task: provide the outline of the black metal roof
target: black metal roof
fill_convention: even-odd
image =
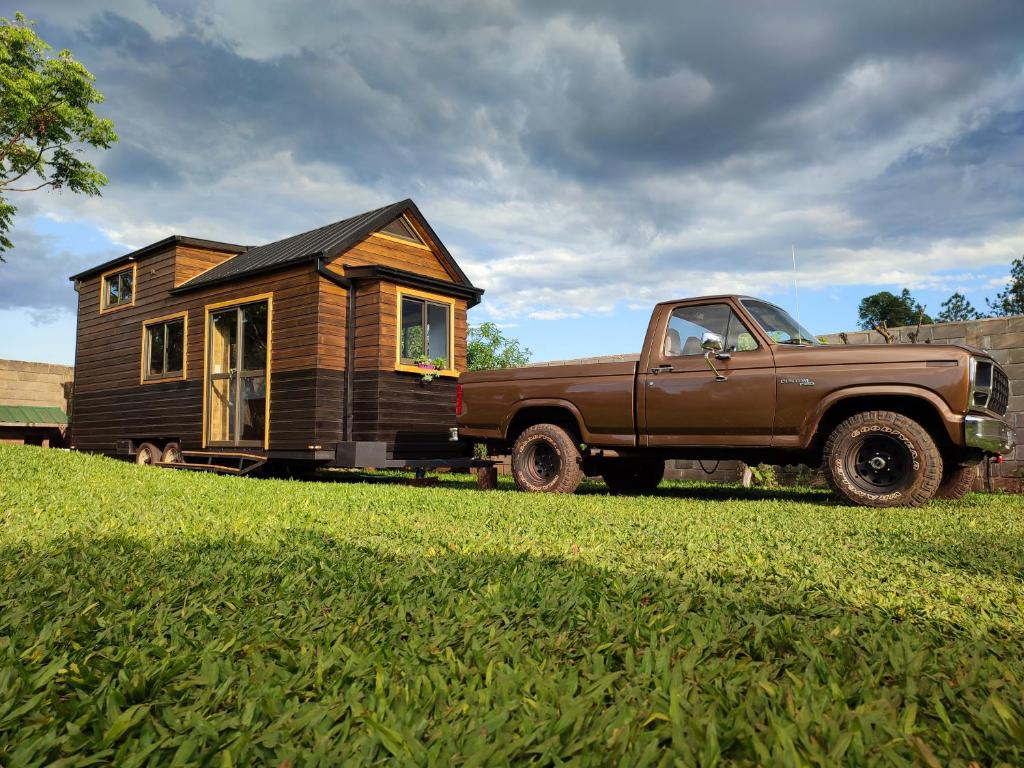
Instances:
[[[472,288],[472,284],[410,198],[398,202],[302,233],[260,246],[243,246],[174,235],[72,276],[71,280],[77,280],[123,263],[127,263],[178,243],[205,247],[236,253],[236,255],[200,274],[171,291],[176,294],[282,268],[304,261],[319,258],[329,259],[342,253],[404,213],[414,217],[438,247],[442,261],[462,285]]]
[[[453,274],[464,285],[471,286],[471,283],[433,231],[411,199],[407,199],[265,245],[253,247],[197,276],[174,289],[175,293],[188,291],[205,286],[232,281],[243,277],[275,270],[306,260],[318,258],[329,259],[342,253],[405,212],[413,216],[429,234],[440,250],[442,258]]]
[[[204,248],[234,253],[239,253],[247,250],[248,246],[233,244],[178,235],[171,236],[145,246],[130,253],[120,256],[71,276],[70,280],[75,281],[99,272],[105,271],[122,263],[128,263],[177,244]]]

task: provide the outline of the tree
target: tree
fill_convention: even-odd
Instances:
[[[941,304],[942,310],[936,318],[939,323],[958,322],[980,319],[982,316],[973,306],[962,293],[956,292]]]
[[[467,363],[470,371],[515,367],[519,367],[527,364],[532,353],[516,339],[504,335],[495,323],[486,322],[469,329],[467,340]]]
[[[899,296],[887,291],[883,291],[860,300],[858,315],[861,329],[875,329],[880,326],[889,328],[914,325],[920,320],[921,324],[932,324],[932,320],[924,311],[923,306],[914,299],[908,289],[904,288]]]
[[[95,115],[91,106],[103,102],[103,96],[94,86],[95,77],[65,49],[53,59],[46,54],[52,48],[34,33],[34,24],[18,12],[13,21],[0,17],[0,260],[13,245],[8,236],[17,208],[8,198],[9,193],[30,192],[46,188],[55,189],[67,188],[76,193],[97,196],[108,179],[90,163],[79,158],[81,147],[109,148],[117,139],[112,121]]]
[[[1004,291],[998,293],[995,300],[986,300],[994,315],[999,316],[1024,315],[1024,257],[1015,259],[1012,263],[1010,281]]]

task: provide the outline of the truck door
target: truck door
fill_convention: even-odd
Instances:
[[[639,380],[641,443],[652,447],[700,445],[725,446],[770,446],[776,403],[776,382],[773,356],[769,345],[748,327],[728,301],[721,299],[710,302],[660,307],[662,316],[653,318],[648,341],[651,347],[642,358]],[[709,359],[721,373],[720,379],[709,368],[701,342],[705,333],[718,334],[724,341],[724,350],[716,356],[713,352]]]

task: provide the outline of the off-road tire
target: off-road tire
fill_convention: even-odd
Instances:
[[[869,411],[854,415],[838,425],[827,439],[823,454],[823,465],[829,484],[838,496],[851,504],[874,507],[921,506],[933,497],[943,478],[943,462],[935,442],[927,430],[914,420],[898,413],[886,411]]]
[[[935,498],[956,500],[961,498],[971,491],[974,482],[978,475],[978,464],[963,466],[951,463],[943,473],[942,480],[935,494]]]
[[[177,442],[170,442],[165,445],[160,459],[161,463],[180,463],[184,461],[180,446]]]
[[[553,493],[574,493],[583,478],[581,454],[575,438],[562,427],[551,424],[537,424],[526,429],[517,437],[512,450],[512,474],[518,488],[523,491]]]
[[[604,459],[601,475],[609,489],[613,494],[639,494],[652,493],[658,486],[664,477],[665,469],[665,461],[660,459],[623,459]]]
[[[135,463],[139,465],[150,465],[161,461],[163,451],[155,444],[148,442],[143,442],[138,446],[135,456]]]

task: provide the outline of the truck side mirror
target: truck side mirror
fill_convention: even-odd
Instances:
[[[723,352],[724,348],[724,341],[721,335],[711,332],[705,332],[702,334],[701,347],[705,352],[704,357],[706,363],[715,376],[716,381],[722,382],[728,379],[720,372],[711,360],[712,354],[722,359],[727,359],[729,355]]]
[[[724,341],[721,335],[711,332],[704,332],[702,335],[701,346],[704,351],[709,352],[721,352],[724,348]]]

